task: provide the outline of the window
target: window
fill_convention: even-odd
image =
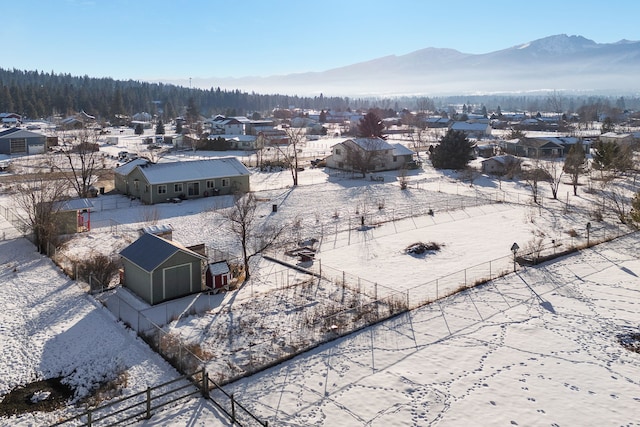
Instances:
[[[167,186],[165,185],[159,185],[157,188],[158,194],[166,194],[167,192]]]
[[[397,162],[397,156],[393,156],[393,162]]]
[[[135,179],[133,182],[134,186],[134,188],[137,192],[139,189],[139,180]]]
[[[342,162],[338,162],[338,168],[342,168],[340,169],[344,168],[344,163]]]
[[[335,154],[338,155],[342,154],[341,153],[341,150],[338,148],[335,149]]]
[[[197,196],[200,194],[199,191],[199,182],[191,182],[193,183],[188,183],[187,191],[189,196]]]
[[[145,193],[148,193],[149,191],[149,185],[145,185]]]
[[[215,181],[213,180],[210,180],[206,181],[206,187],[207,189],[211,189],[215,188]]]
[[[175,193],[179,193],[183,192],[183,184],[181,183],[178,183],[174,184],[174,191]]]
[[[222,187],[228,187],[230,184],[230,179],[226,178],[222,178],[221,183]]]

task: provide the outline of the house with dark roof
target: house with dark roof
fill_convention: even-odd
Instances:
[[[579,143],[583,145],[583,149],[587,154],[591,148],[590,141],[575,137],[543,137],[529,137],[508,141],[504,141],[499,144],[503,148],[504,152],[518,156],[534,158],[543,158],[564,157],[569,151],[571,147]]]
[[[45,135],[19,128],[11,128],[0,132],[0,154],[14,155],[37,154],[43,154],[46,150],[46,143],[47,139]]]
[[[153,305],[203,291],[203,266],[206,261],[205,257],[194,251],[173,241],[145,232],[141,237],[120,252],[124,268],[123,285],[149,304]]]
[[[236,157],[226,157],[202,160],[156,163],[151,162],[145,159],[137,159],[117,167],[114,171],[114,182],[116,190],[131,197],[139,198],[144,204],[151,204],[212,196],[244,193],[250,190],[249,182],[250,172]]]

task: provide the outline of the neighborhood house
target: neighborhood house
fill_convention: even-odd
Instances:
[[[401,144],[390,144],[386,140],[379,138],[357,138],[344,141],[333,146],[331,155],[327,157],[326,162],[327,167],[344,170],[356,171],[360,171],[360,166],[363,162],[367,164],[367,170],[370,172],[390,170],[396,170],[410,166],[413,161],[414,152],[405,147]]]
[[[150,204],[187,199],[230,194],[238,192],[244,193],[249,191],[249,171],[236,157],[227,157],[214,159],[177,162],[153,163],[145,159],[136,159],[118,167],[114,171],[114,184],[116,189],[122,193],[141,200],[144,204]]]

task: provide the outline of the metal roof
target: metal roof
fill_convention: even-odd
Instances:
[[[177,243],[149,233],[145,233],[130,245],[121,251],[120,255],[138,266],[147,272],[151,272],[173,255],[180,251],[184,252],[201,259],[206,259],[205,257]]]
[[[250,175],[249,171],[236,157],[214,158],[213,159],[176,162],[159,163],[155,164],[150,163],[144,166],[138,166],[150,185],[186,181],[195,181],[208,179]]]

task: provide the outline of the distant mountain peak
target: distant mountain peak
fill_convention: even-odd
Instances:
[[[561,34],[543,38],[516,46],[515,49],[523,50],[524,49],[535,51],[540,53],[559,54],[564,54],[576,52],[588,48],[596,46],[598,44],[593,41],[580,36]]]

